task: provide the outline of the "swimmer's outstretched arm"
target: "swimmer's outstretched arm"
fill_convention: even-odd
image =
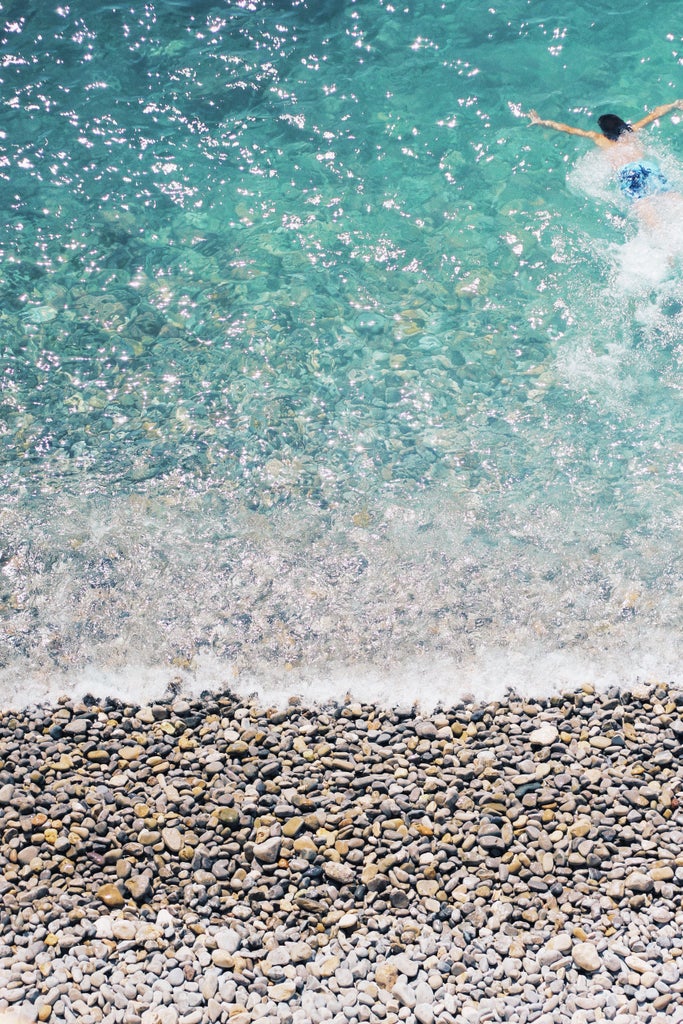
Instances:
[[[529,117],[531,125],[538,125],[566,133],[589,138],[595,141],[602,139],[602,135],[598,132],[577,128],[560,122],[540,118],[537,112],[533,109],[525,116]]]
[[[676,101],[658,106],[644,117],[632,125],[632,130],[637,131],[661,117],[669,113],[674,109],[683,110],[683,100],[676,100]]]

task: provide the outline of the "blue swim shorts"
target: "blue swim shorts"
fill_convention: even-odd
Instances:
[[[650,162],[643,161],[630,163],[621,168],[618,173],[618,181],[621,192],[630,199],[634,200],[668,192],[672,187],[658,166]]]

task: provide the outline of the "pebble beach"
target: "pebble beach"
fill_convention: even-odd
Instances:
[[[543,700],[515,697],[487,705],[473,702],[423,715],[416,707],[385,709],[356,702],[268,709],[231,694],[174,699],[142,707],[88,699],[1,713],[0,723],[0,1020],[127,1024],[296,1024],[380,1022],[414,1024],[649,1022],[683,1022],[683,826],[682,793],[683,692],[659,684],[597,693],[592,687]]]

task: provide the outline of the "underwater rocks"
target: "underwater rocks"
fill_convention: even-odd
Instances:
[[[383,709],[359,703],[268,710],[228,694],[140,707],[90,700],[0,714],[0,1012],[21,1012],[30,1020],[189,1024],[230,1018],[231,1024],[388,1021],[424,1024],[503,1019],[514,1022],[683,1021],[683,908],[683,812],[680,807],[683,693],[655,686],[601,694],[588,689],[543,701],[511,697],[505,704],[464,705],[423,718],[412,708]]]

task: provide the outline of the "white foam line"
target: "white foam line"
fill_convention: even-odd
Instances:
[[[464,662],[427,656],[395,665],[341,664],[309,667],[267,666],[241,670],[216,658],[204,657],[190,669],[130,665],[112,670],[95,666],[75,673],[26,673],[17,687],[18,671],[7,669],[0,675],[0,707],[16,709],[34,704],[55,702],[63,694],[79,700],[88,693],[100,701],[109,696],[132,704],[149,703],[167,696],[173,683],[187,696],[197,696],[204,691],[219,692],[231,691],[243,697],[253,697],[266,706],[283,706],[295,695],[310,705],[351,699],[384,707],[417,704],[426,714],[438,706],[446,708],[464,701],[480,703],[503,701],[510,690],[522,696],[544,699],[560,692],[577,690],[587,683],[600,690],[612,687],[626,688],[645,681],[683,684],[683,650],[677,636],[649,634],[647,648],[620,647],[598,651],[543,650],[541,645],[526,644],[518,648],[486,647]]]

